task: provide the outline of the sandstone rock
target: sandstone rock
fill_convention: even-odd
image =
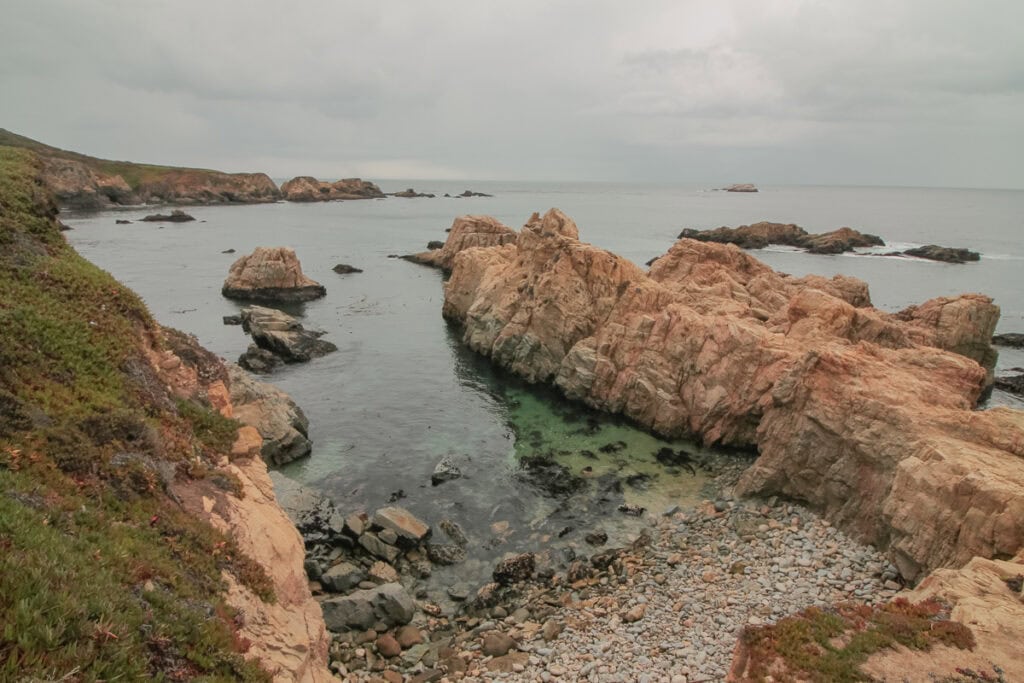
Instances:
[[[461,216],[454,220],[447,239],[442,248],[413,255],[407,259],[423,264],[435,266],[447,271],[451,269],[454,256],[461,251],[474,247],[487,247],[511,243],[517,239],[517,232],[488,216]]]
[[[925,259],[953,263],[963,263],[971,261],[980,261],[980,253],[962,248],[958,248],[944,247],[930,244],[906,250],[901,253],[906,255]]]
[[[397,534],[400,543],[404,543],[409,546],[414,546],[429,537],[431,531],[429,526],[417,518],[404,508],[391,506],[378,509],[373,516],[372,523],[376,527],[390,530]]]
[[[296,202],[306,202],[381,198],[385,196],[378,186],[373,183],[358,178],[344,179],[331,183],[318,180],[308,176],[299,176],[284,183],[281,188],[281,192],[285,200]]]
[[[255,427],[263,439],[261,455],[268,464],[281,465],[309,455],[313,446],[308,437],[308,419],[290,396],[272,385],[257,381],[241,368],[233,364],[228,364],[231,398],[234,409],[234,417],[244,424]]]
[[[48,156],[41,156],[43,180],[62,205],[82,209],[98,209],[113,205],[135,203],[132,189],[122,176],[105,174],[80,161]]]
[[[356,591],[346,596],[328,599],[321,604],[328,629],[335,632],[342,632],[355,629],[366,630],[379,621],[390,627],[403,625],[412,620],[415,612],[415,604],[412,598],[399,583],[387,583],[372,589]]]
[[[146,216],[139,220],[145,222],[190,222],[196,219],[192,216],[179,209],[175,209],[169,214],[154,214]]]
[[[755,185],[747,183],[742,184],[734,184],[722,189],[728,192],[755,193],[759,191]]]
[[[690,229],[683,230],[679,237],[701,241],[736,245],[745,249],[760,249],[772,244],[799,247],[818,254],[836,254],[850,251],[859,247],[884,246],[884,242],[880,237],[864,233],[845,227],[831,232],[819,234],[809,234],[802,228],[793,224],[761,222],[735,228],[723,227],[705,231]]]
[[[257,247],[252,254],[243,256],[233,263],[222,288],[222,295],[228,298],[268,302],[297,302],[313,300],[325,296],[327,292],[323,286],[305,276],[293,249],[285,247]]]
[[[695,433],[706,442],[758,448],[761,456],[739,481],[737,494],[779,495],[805,501],[861,540],[883,545],[908,580],[933,567],[967,562],[973,556],[1013,555],[1024,543],[1024,413],[1003,408],[971,411],[987,384],[991,337],[999,311],[986,296],[972,295],[930,301],[894,316],[869,308],[866,285],[851,278],[797,278],[781,275],[734,247],[681,239],[646,273],[627,260],[578,241],[575,234],[555,228],[571,222],[555,209],[539,221],[530,220],[514,243],[458,252],[445,288],[444,316],[462,327],[463,342],[529,381],[554,383],[567,396],[628,417],[668,437]]]
[[[384,634],[376,639],[375,645],[379,654],[387,658],[397,657],[401,653],[401,648],[397,640],[391,634]]]
[[[258,306],[251,306],[244,309],[241,314],[243,331],[249,333],[258,347],[272,353],[286,363],[305,362],[337,350],[335,344],[319,339],[324,333],[319,331],[307,330],[294,318],[279,310]],[[247,362],[251,363],[250,355],[247,351],[246,356]]]

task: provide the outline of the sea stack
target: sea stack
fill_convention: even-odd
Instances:
[[[317,299],[326,295],[325,287],[304,275],[295,251],[287,247],[257,247],[251,254],[243,256],[233,263],[222,288],[223,296],[234,299],[268,302],[302,302]]]

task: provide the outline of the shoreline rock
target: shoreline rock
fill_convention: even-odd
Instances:
[[[1002,334],[997,334],[992,337],[992,344],[994,345],[1005,346],[1013,348],[1024,348],[1024,333],[1004,333]]]
[[[326,287],[305,276],[294,250],[287,247],[257,247],[252,253],[241,257],[232,264],[222,288],[222,296],[234,299],[265,302],[304,302],[326,296]]]
[[[310,176],[299,176],[284,183],[281,187],[281,194],[286,201],[297,202],[310,202],[369,199],[380,198],[386,196],[375,183],[356,178],[343,179],[333,182],[320,181]]]
[[[744,249],[761,249],[773,244],[802,248],[813,254],[837,254],[852,251],[856,248],[876,246],[884,246],[884,242],[880,237],[864,233],[845,227],[826,233],[814,234],[808,233],[802,228],[794,224],[786,224],[764,221],[757,223],[731,228],[723,226],[712,230],[683,229],[678,238],[694,239],[699,241],[726,244],[734,244]]]
[[[179,209],[175,209],[169,214],[156,214],[148,215],[138,220],[144,222],[186,222],[195,221],[194,217]]]
[[[908,256],[943,262],[960,264],[968,262],[980,261],[980,253],[963,248],[958,248],[944,247],[932,244],[905,250],[901,253]]]
[[[721,189],[726,192],[755,193],[759,191],[757,187],[754,184],[746,183],[734,184]]]
[[[261,455],[268,465],[279,466],[310,455],[312,451],[312,443],[308,436],[308,420],[301,409],[290,396],[273,385],[258,381],[237,365],[228,363],[227,367],[231,399],[236,419],[257,429],[263,441]]]
[[[305,362],[337,350],[337,346],[320,338],[326,333],[316,330],[307,330],[294,318],[279,310],[255,305],[243,309],[241,313],[242,329],[251,336],[258,350],[249,349],[238,364],[244,367],[252,364],[252,356],[256,356],[264,364],[268,361],[259,351],[268,352],[285,363],[294,363]]]
[[[420,193],[411,188],[405,190],[388,194],[391,196],[401,198],[435,198],[436,194]]]

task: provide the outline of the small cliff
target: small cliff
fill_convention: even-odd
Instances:
[[[327,681],[327,640],[320,608],[310,596],[303,569],[304,544],[277,503],[262,458],[259,432],[234,420],[227,369],[190,337],[155,324],[136,295],[78,256],[63,240],[56,219],[57,205],[46,178],[46,160],[29,151],[0,146],[0,622],[16,627],[0,634],[0,668],[28,678],[144,680],[159,675],[172,679]]]
[[[705,442],[757,448],[761,455],[738,483],[740,495],[778,495],[807,502],[859,538],[887,550],[908,580],[936,567],[962,565],[974,557],[1010,557],[1024,546],[1024,413],[1008,409],[972,410],[989,382],[994,355],[988,343],[1000,313],[988,297],[975,294],[930,301],[892,316],[870,307],[866,284],[852,278],[795,278],[777,273],[736,247],[681,239],[646,272],[628,260],[579,241],[575,223],[555,209],[526,223],[515,242],[456,252],[445,291],[444,316],[462,326],[464,342],[529,381],[553,383],[568,396],[609,412],[620,413],[664,435],[698,434]]]

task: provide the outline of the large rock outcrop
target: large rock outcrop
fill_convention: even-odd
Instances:
[[[869,308],[866,287],[852,278],[793,278],[779,274],[734,247],[682,239],[646,273],[628,260],[578,241],[574,224],[558,210],[528,221],[514,244],[458,252],[445,291],[444,316],[464,326],[463,339],[469,346],[530,381],[554,383],[567,395],[604,410],[623,414],[664,435],[696,434],[707,442],[757,447],[762,455],[738,483],[743,495],[782,495],[808,502],[863,540],[888,549],[909,580],[934,567],[963,564],[974,556],[1014,555],[1024,544],[1024,413],[1007,409],[972,412],[991,372],[963,352],[984,356],[999,313],[988,297],[973,295],[931,301],[894,316]]]
[[[307,362],[312,359],[337,350],[337,345],[320,339],[325,333],[321,331],[305,329],[296,319],[279,310],[258,306],[251,306],[244,309],[241,314],[242,328],[252,336],[254,343],[240,360],[239,364],[252,370],[250,356],[262,357],[261,351],[271,354],[279,362],[290,363]]]
[[[228,372],[231,401],[234,407],[234,417],[245,424],[256,428],[262,439],[261,455],[268,465],[281,465],[309,455],[312,449],[312,444],[308,437],[308,420],[300,408],[290,396],[273,385],[256,380],[247,372],[235,364],[228,364]]]
[[[287,247],[257,247],[252,253],[241,257],[233,263],[222,288],[223,296],[235,299],[269,302],[303,302],[326,296],[325,286],[305,276],[294,250]]]
[[[406,257],[408,260],[441,268],[446,271],[450,271],[454,257],[459,252],[472,247],[488,247],[514,243],[518,238],[517,232],[489,216],[466,215],[457,217],[449,230],[449,236],[441,249],[433,249]]]
[[[727,244],[735,244],[745,249],[760,249],[773,244],[798,247],[817,254],[839,254],[858,248],[877,246],[884,246],[884,242],[880,237],[844,227],[827,233],[811,234],[797,225],[764,221],[732,228],[725,226],[710,230],[683,229],[678,238],[686,238],[700,241]]]
[[[357,178],[344,179],[333,182],[321,181],[309,176],[299,176],[284,183],[281,188],[282,195],[287,201],[304,202],[381,198],[385,196],[379,187],[374,183]]]

